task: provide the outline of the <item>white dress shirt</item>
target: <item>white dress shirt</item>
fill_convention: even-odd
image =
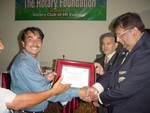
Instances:
[[[109,61],[116,52],[115,50],[114,52],[111,53],[111,54],[104,56],[107,57],[107,64]]]
[[[97,83],[93,84],[93,87],[97,89],[99,93],[98,94],[99,101],[102,105],[103,104],[99,96],[99,94],[103,92],[104,90],[103,86],[99,83],[95,82]]]

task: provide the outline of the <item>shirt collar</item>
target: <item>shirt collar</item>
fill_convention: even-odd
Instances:
[[[25,57],[26,56],[36,63],[40,62],[30,54],[24,49],[23,48],[22,53]]]
[[[115,50],[114,52],[110,53],[112,54],[106,55],[108,58],[108,62],[110,60],[112,56],[117,52]]]

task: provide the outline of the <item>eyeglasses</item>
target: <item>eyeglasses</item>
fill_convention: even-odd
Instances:
[[[120,38],[121,37],[126,33],[131,30],[128,30],[130,29],[127,30],[120,34],[116,34],[116,37]]]

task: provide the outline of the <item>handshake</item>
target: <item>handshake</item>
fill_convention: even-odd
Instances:
[[[80,88],[80,99],[87,102],[93,102],[94,106],[100,107],[99,106],[98,102],[99,100],[99,95],[98,97],[99,93],[98,90],[96,88],[92,87],[84,86],[86,87]]]

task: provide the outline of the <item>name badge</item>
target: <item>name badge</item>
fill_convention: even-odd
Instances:
[[[124,77],[119,77],[118,79],[118,83],[124,82],[123,81],[127,78]]]
[[[119,75],[121,75],[126,74],[126,71],[119,71]]]

